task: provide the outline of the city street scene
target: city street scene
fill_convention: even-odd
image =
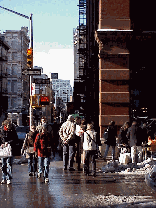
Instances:
[[[59,208],[64,207],[102,207],[121,208],[130,207],[141,208],[156,207],[156,128],[155,87],[155,65],[156,27],[154,23],[155,16],[154,1],[147,2],[139,0],[135,1],[125,0],[56,0],[36,1],[0,0],[0,207],[18,208],[35,207]]]

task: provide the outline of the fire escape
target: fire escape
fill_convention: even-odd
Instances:
[[[78,46],[79,62],[79,81],[83,82],[82,81],[84,80],[86,72],[85,73],[86,59],[86,0],[79,0],[79,30],[78,28],[79,32],[79,42]]]
[[[77,80],[79,84],[79,88],[77,89],[77,93],[76,93],[78,97],[79,107],[78,106],[80,114],[81,115],[85,116],[85,106],[84,108],[86,96],[85,94],[85,90],[86,72],[87,61],[86,58],[87,57],[86,50],[86,0],[79,0],[79,25],[77,29],[78,29],[78,46],[77,50],[78,58],[78,75]]]

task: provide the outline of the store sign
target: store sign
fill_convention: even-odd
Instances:
[[[49,103],[50,101],[48,96],[40,96],[40,105],[49,105]]]

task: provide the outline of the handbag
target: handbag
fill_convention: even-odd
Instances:
[[[104,135],[103,136],[105,141],[104,142],[106,145],[108,141],[108,128],[104,133]]]
[[[26,151],[26,153],[34,153],[34,147],[28,147]]]
[[[1,145],[0,150],[0,158],[3,158],[12,157],[12,152],[11,145],[6,142],[5,144]]]

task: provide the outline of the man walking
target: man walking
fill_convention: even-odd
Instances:
[[[44,169],[44,175],[45,183],[49,182],[49,180],[48,176],[49,172],[50,158],[52,150],[53,142],[50,135],[47,131],[47,126],[43,124],[41,132],[37,134],[34,144],[34,152],[36,152],[38,156],[38,167],[39,165],[38,172],[38,178],[40,178],[43,171]]]
[[[141,141],[139,139],[140,134],[139,136],[139,134],[140,130],[139,132],[139,127],[137,126],[137,122],[135,121],[133,121],[132,125],[128,130],[127,134],[127,138],[129,138],[129,141],[131,149],[131,156],[132,162],[135,166],[137,164],[137,160],[138,160],[137,156],[138,154],[140,161],[141,159],[141,155],[142,157],[141,152],[142,152],[141,149]]]
[[[74,117],[71,115],[69,115],[67,121],[64,123],[62,125],[59,131],[59,133],[63,146],[63,160],[64,170],[67,170],[67,164],[69,159],[69,170],[71,171],[74,171],[75,169],[73,168],[74,152],[74,147],[75,143],[74,136],[75,129],[74,122]],[[69,153],[69,158],[68,157],[68,151]]]

